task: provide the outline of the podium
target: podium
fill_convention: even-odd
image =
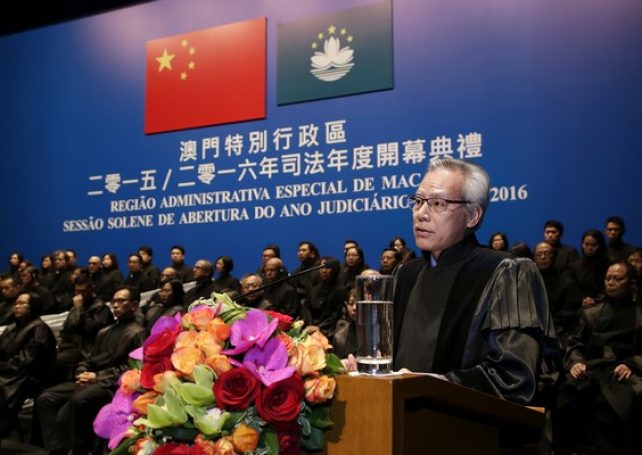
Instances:
[[[405,374],[384,377],[340,375],[336,377],[337,391],[330,412],[335,426],[326,434],[326,446],[323,453],[330,455],[366,454],[373,455],[394,455],[423,453],[446,454],[498,454],[501,440],[503,445],[537,439],[544,424],[544,413],[478,391],[425,375]]]

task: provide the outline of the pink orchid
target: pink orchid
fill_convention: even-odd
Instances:
[[[256,346],[248,351],[245,355],[243,361],[243,366],[253,373],[265,386],[269,386],[274,383],[290,377],[295,372],[295,368],[291,366],[287,366],[288,360],[288,354],[285,346],[278,338],[272,338],[267,342],[263,348]]]
[[[222,353],[228,356],[246,352],[251,348],[256,345],[262,348],[277,328],[279,320],[275,319],[269,321],[267,316],[260,310],[249,310],[244,320],[240,319],[232,324],[231,329],[230,341],[234,348],[222,351]]]

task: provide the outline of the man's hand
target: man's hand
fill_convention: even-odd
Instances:
[[[625,365],[624,364],[620,364],[615,367],[615,368],[613,373],[617,381],[621,382],[621,381],[629,379],[632,373],[631,369]]]
[[[347,372],[353,372],[357,371],[357,364],[356,359],[353,354],[349,354],[347,359],[341,359],[341,361],[343,365]]]
[[[587,308],[592,306],[595,305],[596,301],[591,297],[587,296],[582,300],[582,307]]]
[[[92,384],[96,382],[97,382],[97,376],[95,372],[85,372],[78,374],[76,377],[76,384],[83,386]]]
[[[586,364],[582,363],[576,363],[571,367],[570,372],[571,376],[575,379],[577,379],[588,376],[586,372],[587,368]]]
[[[82,295],[76,294],[75,296],[74,294],[72,301],[73,301],[73,305],[77,308],[81,308],[83,304],[83,300],[84,300]]]

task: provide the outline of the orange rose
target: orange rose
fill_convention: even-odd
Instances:
[[[172,364],[174,368],[187,377],[192,378],[194,368],[198,363],[202,363],[204,358],[203,353],[197,347],[188,347],[179,349],[174,352],[171,357]]]
[[[289,354],[293,351],[294,347],[294,342],[292,338],[288,335],[284,333],[277,334],[277,338],[285,345],[287,353]]]
[[[132,405],[136,412],[142,415],[147,415],[147,406],[150,404],[154,404],[158,395],[158,393],[154,391],[150,391],[143,394],[138,397],[134,401]]]
[[[306,380],[304,384],[305,390],[305,400],[311,404],[319,404],[330,400],[333,396],[335,391],[336,385],[335,379],[325,375],[318,378],[313,378]]]
[[[259,440],[259,433],[253,428],[243,423],[242,423],[237,426],[232,434],[232,442],[234,450],[239,453],[253,452],[257,447]]]
[[[141,375],[140,370],[136,369],[125,371],[125,373],[121,376],[121,381],[120,388],[121,392],[130,395],[137,391],[140,387],[140,379]]]
[[[220,353],[222,347],[211,333],[206,331],[198,332],[197,341],[197,345],[199,349],[203,352],[206,357],[209,357]]]
[[[321,346],[315,345],[307,346],[303,344],[298,344],[289,361],[289,365],[294,366],[301,376],[305,376],[320,371],[326,367],[326,362],[325,351]]]
[[[217,317],[208,322],[207,331],[213,335],[217,340],[222,343],[229,338],[231,331],[230,326],[225,323],[221,318]]]
[[[154,451],[152,450],[158,446],[153,439],[149,437],[144,437],[139,439],[135,442],[134,446],[130,448],[130,453],[139,453],[144,450],[151,448],[151,451],[144,453],[150,453]]]
[[[161,393],[165,393],[171,382],[179,381],[177,375],[175,371],[165,371],[165,372],[154,375],[154,385],[153,389],[157,392]]]
[[[208,324],[214,317],[215,313],[214,309],[206,305],[202,305],[190,311],[183,316],[183,323],[187,322],[188,325],[192,325],[198,329],[199,331],[207,329]]]
[[[221,373],[231,370],[232,366],[227,356],[220,354],[215,354],[217,355],[210,356],[205,359],[205,364],[209,366],[215,373],[218,377]]]
[[[215,455],[234,455],[234,448],[233,444],[229,438],[222,438],[215,442],[214,447],[215,451],[214,452]]]
[[[201,448],[204,455],[215,455],[216,453],[215,442],[211,440],[204,438],[202,434],[198,434],[195,440],[195,444]]]
[[[316,345],[321,347],[325,351],[326,351],[332,348],[327,338],[318,328],[313,326],[309,326],[303,331],[308,335],[302,343],[307,346]]]
[[[195,348],[197,343],[198,336],[198,332],[194,330],[185,331],[180,333],[176,339],[175,344],[174,351],[184,348]]]

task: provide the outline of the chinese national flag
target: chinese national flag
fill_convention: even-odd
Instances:
[[[146,103],[145,132],[147,134],[256,119],[265,118],[266,76],[266,18],[259,18],[149,41],[147,47]]]

